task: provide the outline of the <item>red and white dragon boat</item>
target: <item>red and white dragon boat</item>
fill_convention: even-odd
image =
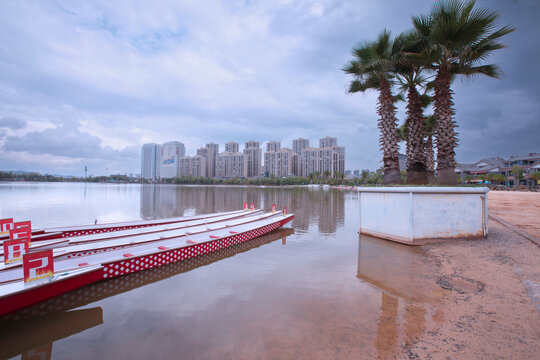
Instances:
[[[162,219],[142,220],[126,222],[119,222],[103,223],[97,224],[85,225],[81,225],[66,227],[56,227],[40,229],[32,229],[31,233],[33,241],[47,240],[54,239],[104,233],[132,229],[136,229],[153,226],[199,220],[210,219],[216,217],[233,214],[240,214],[248,209],[244,210],[225,212],[196,215]],[[15,224],[12,218],[7,219],[0,219],[0,240],[9,239],[9,233],[5,230],[12,228]],[[21,224],[27,223],[23,221]]]
[[[271,213],[261,214],[252,207],[250,211],[243,210],[244,216],[236,216],[232,213],[228,213],[229,218],[224,218],[223,213],[212,217],[217,219],[212,225],[199,223],[187,224],[170,229],[160,229],[139,234],[131,233],[117,234],[104,238],[81,240],[78,245],[72,244],[34,253],[29,247],[19,247],[24,253],[22,263],[13,262],[0,264],[0,316],[10,313],[31,305],[95,282],[167,264],[207,253],[253,239],[277,229],[291,221],[295,215],[286,213],[286,208],[281,212],[275,212],[275,205]],[[131,226],[138,226],[133,221]]]

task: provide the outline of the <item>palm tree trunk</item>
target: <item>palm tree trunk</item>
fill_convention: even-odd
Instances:
[[[382,78],[380,82],[377,112],[380,118],[378,124],[381,134],[379,140],[383,154],[384,184],[398,183],[402,183],[399,170],[398,149],[397,120],[395,116],[396,110],[394,106],[389,84],[387,80]]]
[[[426,167],[426,159],[424,139],[425,135],[424,120],[422,112],[422,106],[419,93],[414,86],[408,89],[408,96],[407,113],[408,117],[407,156],[407,184],[427,184],[428,181]]]
[[[457,125],[453,118],[455,112],[453,108],[452,91],[450,88],[450,78],[449,67],[441,65],[438,70],[435,81],[434,112],[436,119],[435,132],[437,151],[437,184],[444,185],[457,185],[457,179],[455,173],[455,149],[457,145],[457,141],[455,129]]]
[[[428,177],[428,183],[434,183],[435,178],[434,177],[434,156],[433,145],[432,134],[428,134],[427,137],[425,145],[426,151],[426,162]]]

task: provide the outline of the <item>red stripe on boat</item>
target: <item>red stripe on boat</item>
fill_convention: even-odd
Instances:
[[[158,249],[164,250],[168,250],[169,248],[165,246],[159,246]]]
[[[122,255],[125,257],[132,257],[135,255],[128,253]]]
[[[90,265],[86,262],[78,264],[78,266],[86,266]]]

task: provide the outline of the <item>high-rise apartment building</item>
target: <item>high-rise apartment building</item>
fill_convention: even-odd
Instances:
[[[330,148],[336,146],[337,146],[337,139],[336,137],[332,137],[326,136],[326,137],[319,139],[319,148]]]
[[[337,138],[326,137],[319,140],[320,147],[318,149],[312,148],[307,148],[303,149],[299,157],[299,168],[298,175],[306,177],[312,173],[317,172],[323,175],[336,176],[340,173],[345,173],[345,147],[341,147],[337,145]]]
[[[267,152],[272,151],[276,151],[276,152],[280,150],[281,148],[281,143],[277,141],[269,141],[267,144]]]
[[[298,155],[294,153],[291,149],[287,148],[281,148],[278,154],[278,173],[280,177],[288,177],[294,175],[294,167],[295,161],[298,157]]]
[[[161,178],[173,178],[179,176],[179,159],[185,155],[185,147],[183,143],[176,141],[172,141],[163,144],[161,150],[161,163],[160,174]]]
[[[141,156],[141,177],[144,179],[158,180],[160,177],[161,150],[161,144],[150,143],[142,145]]]
[[[277,151],[269,151],[265,152],[264,156],[265,162],[265,175],[268,176],[286,177],[295,175],[294,171],[295,159],[297,163],[297,159],[298,155],[294,153],[291,149],[285,148],[281,148]]]
[[[207,169],[206,164],[206,158],[200,155],[194,156],[185,156],[179,159],[179,177],[186,177],[188,176],[193,177],[206,177],[206,173]]]
[[[300,176],[307,177],[312,173],[319,172],[319,149],[313,148],[308,147],[303,149],[301,154],[299,164],[300,162]]]
[[[236,153],[240,152],[239,151],[239,143],[235,142],[227,142],[225,145],[225,152]]]
[[[276,151],[266,151],[264,154],[264,170],[265,176],[278,176],[278,154],[280,154]]]
[[[204,148],[197,149],[197,155],[206,157],[206,162],[207,170],[206,172],[208,177],[212,178],[216,176],[216,158],[219,151],[219,145],[212,142],[207,144],[206,144]]]
[[[247,159],[247,155],[242,153],[236,152],[237,153],[229,152],[224,152],[217,155],[216,162],[216,177],[221,178],[248,178]]]
[[[262,172],[262,162],[261,164],[262,156],[262,151],[259,146],[259,142],[255,141],[249,141],[245,143],[244,154],[247,155],[247,177],[250,178],[257,177],[261,176]]]
[[[345,172],[345,147],[337,146],[333,146],[332,149],[337,153],[337,157],[336,161],[334,165],[334,173],[339,173],[344,174]]]
[[[293,140],[293,150],[296,154],[301,155],[303,149],[308,148],[309,146],[309,139],[299,138]]]

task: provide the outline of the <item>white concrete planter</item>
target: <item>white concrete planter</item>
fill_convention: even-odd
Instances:
[[[360,233],[409,244],[421,244],[432,239],[444,239],[477,238],[487,235],[488,231],[487,188],[447,187],[359,187],[360,215]]]

